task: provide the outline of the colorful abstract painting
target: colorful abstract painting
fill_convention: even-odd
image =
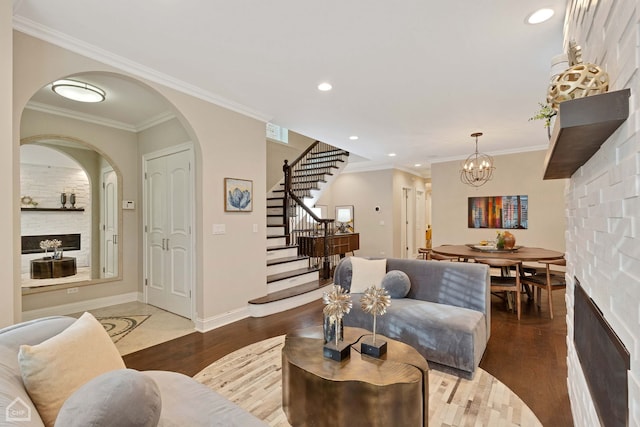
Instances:
[[[515,196],[468,197],[468,228],[485,228],[508,229],[528,229],[528,195],[518,195]]]

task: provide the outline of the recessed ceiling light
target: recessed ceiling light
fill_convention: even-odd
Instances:
[[[63,80],[58,80],[52,83],[52,90],[59,95],[69,99],[81,102],[94,103],[105,101],[105,91],[97,87],[90,84],[73,80],[65,79]]]
[[[391,157],[395,157],[396,155],[396,153],[389,153],[388,156]]]
[[[554,11],[549,8],[543,8],[534,12],[527,17],[526,22],[530,24],[538,24],[546,21],[550,19],[554,15]]]
[[[324,83],[320,83],[317,88],[321,91],[329,91],[332,89],[332,85],[331,84],[327,82],[322,82]]]
[[[358,140],[359,138],[358,136],[354,135],[353,135],[348,138],[351,140]]]
[[[423,166],[419,163],[417,163],[413,165],[415,166],[413,167],[419,167]]]

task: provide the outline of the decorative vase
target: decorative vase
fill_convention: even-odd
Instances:
[[[504,249],[513,249],[515,245],[516,240],[514,235],[507,231],[505,231],[503,235]]]
[[[323,325],[324,340],[325,344],[328,343],[336,343],[343,340],[344,334],[344,328],[343,324],[341,320],[337,320],[332,323],[331,316],[325,315]],[[337,330],[337,335],[335,334]]]

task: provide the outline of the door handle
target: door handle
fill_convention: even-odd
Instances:
[[[166,242],[166,250],[169,251],[169,240],[167,237]]]
[[[113,240],[114,244],[118,244],[118,235],[116,234],[113,235]]]
[[[167,240],[163,238],[162,241],[162,249],[164,252],[165,248],[165,240]]]

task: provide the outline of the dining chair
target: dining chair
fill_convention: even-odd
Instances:
[[[460,259],[456,256],[443,255],[432,252],[431,251],[428,255],[428,259],[430,260],[445,261],[457,261]]]
[[[553,312],[552,291],[559,289],[565,289],[566,285],[565,272],[560,270],[552,270],[552,266],[566,266],[566,259],[564,258],[553,260],[541,260],[537,263],[545,264],[545,268],[536,270],[533,274],[522,276],[522,283],[533,287],[537,294],[538,307],[541,307],[541,292],[544,288],[547,292],[547,294],[550,316],[553,320]]]
[[[475,262],[486,264],[492,267],[501,269],[501,271],[506,273],[499,276],[490,275],[490,289],[492,293],[503,292],[507,293],[507,304],[509,300],[508,295],[511,291],[515,293],[515,310],[519,321],[521,317],[521,309],[520,311],[521,301],[522,284],[521,281],[521,261],[508,259],[486,258],[477,258]],[[513,267],[515,270],[515,275],[512,276],[508,274]]]

